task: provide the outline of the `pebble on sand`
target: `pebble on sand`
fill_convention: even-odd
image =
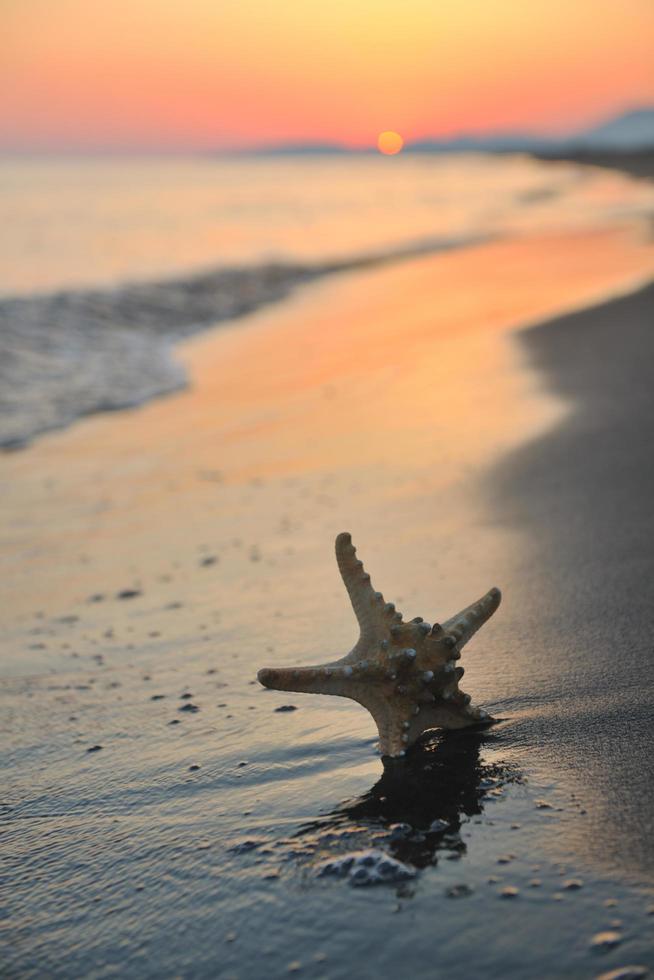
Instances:
[[[474,889],[470,886],[464,883],[458,884],[449,887],[446,891],[446,896],[453,898],[465,897],[472,894]]]
[[[520,893],[518,888],[514,886],[507,886],[501,890],[500,895],[502,898],[511,899],[518,897]]]
[[[621,933],[611,930],[607,930],[595,934],[590,940],[590,944],[593,949],[602,950],[609,950],[620,944],[623,938]]]
[[[629,965],[609,971],[597,976],[595,980],[640,980],[648,976],[649,972],[648,968],[640,965]]]
[[[427,833],[439,833],[443,832],[449,828],[449,823],[442,819],[436,817],[431,823],[428,829]]]

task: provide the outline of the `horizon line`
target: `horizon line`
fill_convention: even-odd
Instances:
[[[67,143],[34,144],[14,143],[0,146],[0,153],[19,156],[32,155],[121,155],[130,154],[183,156],[210,155],[214,156],[319,154],[368,155],[380,155],[376,143],[353,144],[337,140],[317,139],[304,141],[296,139],[280,140],[245,144],[187,145],[146,143],[93,145],[73,142]],[[529,150],[528,144],[535,148],[570,146],[579,138],[608,123],[638,112],[654,112],[654,103],[642,103],[626,106],[621,110],[597,117],[595,122],[559,135],[528,129],[490,129],[462,130],[445,136],[429,135],[406,140],[401,153],[455,150],[466,144],[503,143],[522,144]],[[512,149],[511,145],[486,149],[491,152],[500,152]],[[518,145],[515,152],[521,152]]]

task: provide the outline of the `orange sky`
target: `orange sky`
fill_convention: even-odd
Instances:
[[[497,128],[563,131],[635,105],[654,102],[654,2],[648,0],[101,0],[0,0],[0,147],[112,147],[193,148],[248,145],[271,141],[342,141],[352,145],[373,145],[380,130],[397,130],[407,139]]]

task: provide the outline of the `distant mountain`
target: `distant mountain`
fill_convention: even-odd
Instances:
[[[345,146],[335,143],[282,143],[278,144],[263,145],[247,151],[249,153],[264,155],[280,156],[287,155],[303,155],[324,154],[333,155],[354,152]]]
[[[435,152],[439,153],[470,152],[502,153],[513,152],[541,153],[566,151],[572,148],[586,150],[615,152],[633,150],[654,149],[654,108],[644,107],[618,115],[593,128],[569,135],[563,138],[550,138],[528,133],[498,133],[480,136],[466,134],[444,139],[433,138],[407,144],[406,149],[417,152]]]
[[[473,152],[496,153],[539,151],[546,148],[551,144],[545,137],[523,133],[498,133],[486,136],[477,136],[470,134],[465,134],[445,139],[427,139],[406,144],[406,149],[413,152],[438,153],[456,153]]]
[[[624,151],[654,148],[654,107],[644,107],[633,110],[612,118],[599,126],[569,138],[566,142],[571,143],[578,147],[596,150],[619,150]]]

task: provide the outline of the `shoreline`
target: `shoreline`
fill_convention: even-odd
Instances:
[[[478,245],[486,236],[459,238],[433,238],[402,244],[390,251],[371,252],[322,263],[271,263],[219,268],[160,280],[130,283],[114,287],[57,290],[50,293],[0,298],[0,452],[23,449],[42,433],[65,428],[87,415],[133,408],[185,388],[190,381],[174,350],[181,340],[222,323],[233,323],[258,309],[284,300],[299,287],[323,277]]]

